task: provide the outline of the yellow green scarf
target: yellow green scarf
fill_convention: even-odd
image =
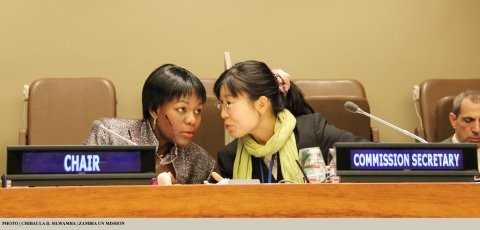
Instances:
[[[279,155],[282,175],[285,180],[297,183],[304,183],[302,174],[296,162],[299,158],[296,143],[295,136],[293,132],[296,124],[296,118],[286,109],[278,113],[274,129],[274,134],[267,142],[265,145],[260,145],[249,135],[244,136],[238,140],[233,172],[233,179],[252,179],[252,156],[257,157],[263,157],[274,154],[278,151]]]

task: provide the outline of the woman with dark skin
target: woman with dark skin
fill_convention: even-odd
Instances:
[[[86,142],[89,145],[126,145],[134,143],[140,145],[157,145],[156,160],[156,175],[166,173],[171,176],[171,182],[180,184],[203,183],[204,180],[208,180],[215,166],[215,162],[204,149],[191,141],[200,125],[202,117],[202,109],[206,99],[205,89],[201,82],[194,74],[183,68],[172,64],[166,64],[159,67],[150,74],[144,84],[142,93],[143,119],[139,120],[121,119],[105,119],[96,121]]]

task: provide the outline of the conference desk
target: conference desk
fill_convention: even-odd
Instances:
[[[6,188],[0,189],[1,208],[0,217],[480,217],[480,184],[467,183],[341,183],[339,184],[304,184],[220,185],[135,186],[23,187]]]

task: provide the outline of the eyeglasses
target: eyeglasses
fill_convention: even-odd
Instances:
[[[223,107],[226,111],[227,111],[231,109],[233,104],[235,103],[227,102],[223,102],[217,101],[216,105],[217,109],[221,111]]]

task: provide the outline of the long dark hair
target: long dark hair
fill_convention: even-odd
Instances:
[[[186,96],[191,96],[193,93],[205,103],[206,99],[206,90],[201,82],[194,74],[182,67],[171,64],[164,64],[153,71],[146,80],[143,86],[142,95],[143,117],[146,120],[151,119],[150,110],[154,110],[165,103]]]
[[[266,64],[259,61],[251,60],[238,63],[222,73],[215,83],[214,88],[214,92],[217,98],[220,98],[220,89],[224,85],[234,97],[245,92],[252,101],[256,100],[261,96],[265,96],[271,101],[273,112],[276,115],[285,108],[289,110],[294,116],[298,116],[315,112],[312,108],[305,100],[303,94],[299,88],[292,82],[290,89],[285,96],[279,89],[279,85],[274,74]]]

